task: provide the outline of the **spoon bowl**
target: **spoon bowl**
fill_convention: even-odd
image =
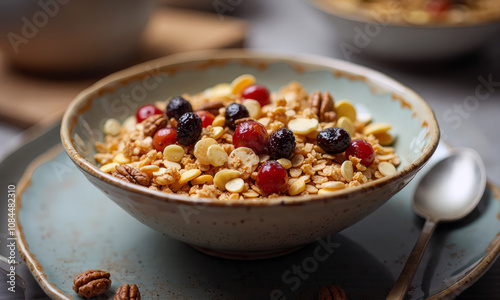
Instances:
[[[396,283],[386,299],[389,300],[404,299],[431,236],[440,221],[454,221],[464,218],[477,206],[484,192],[486,185],[486,174],[484,165],[479,155],[475,150],[468,148],[456,148],[449,156],[435,164],[419,183],[412,201],[412,209],[418,215],[426,219],[422,232],[413,249]]]
[[[426,219],[429,218],[436,221],[455,221],[461,219],[470,213],[478,204],[484,192],[486,184],[486,175],[484,165],[479,155],[476,151],[469,148],[457,148],[450,155],[433,166],[431,171],[426,174],[419,183],[412,202],[412,209],[418,215]]]

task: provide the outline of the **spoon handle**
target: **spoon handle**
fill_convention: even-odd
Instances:
[[[397,300],[404,299],[409,287],[416,272],[419,264],[432,234],[436,228],[437,222],[431,219],[427,219],[420,235],[399,277],[386,299],[389,300]]]

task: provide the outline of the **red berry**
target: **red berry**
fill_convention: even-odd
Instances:
[[[242,98],[245,99],[253,99],[259,102],[262,106],[266,105],[270,103],[270,93],[268,89],[264,86],[256,84],[249,86],[242,91]]]
[[[201,118],[202,122],[202,128],[205,128],[212,124],[215,118],[215,116],[211,113],[207,111],[197,111],[196,114]]]
[[[431,13],[436,14],[434,15],[439,15],[449,10],[450,8],[450,2],[447,0],[430,0],[427,4],[427,10]]]
[[[269,140],[269,136],[266,129],[261,123],[254,121],[247,121],[238,125],[233,136],[233,145],[237,148],[242,147],[246,147],[251,149],[257,154],[263,154],[267,152],[267,148]]]
[[[259,188],[266,193],[277,193],[284,192],[287,188],[288,179],[286,170],[281,164],[276,161],[272,160],[268,160],[259,168],[258,173],[256,179],[256,183]]]
[[[163,112],[155,106],[150,104],[146,105],[144,105],[138,108],[138,109],[136,112],[136,119],[138,123],[142,122],[143,120],[152,115],[161,114],[163,114]]]
[[[367,167],[371,165],[375,158],[375,153],[370,143],[365,140],[361,139],[356,139],[351,142],[349,146],[345,152],[345,159],[348,160],[350,155],[361,159],[361,164]]]
[[[160,129],[154,134],[152,144],[154,148],[158,151],[163,151],[166,146],[173,144],[175,144],[177,140],[177,132],[175,128],[163,128],[161,129]]]

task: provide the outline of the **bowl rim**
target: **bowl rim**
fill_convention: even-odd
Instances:
[[[257,207],[266,206],[301,205],[326,201],[347,201],[351,198],[372,191],[389,186],[393,182],[399,180],[406,175],[414,173],[423,167],[435,151],[438,145],[440,137],[440,130],[434,113],[428,104],[415,92],[401,83],[380,72],[342,60],[307,54],[285,54],[281,52],[269,52],[240,49],[232,49],[230,50],[203,50],[171,55],[142,63],[106,76],[81,92],[74,98],[66,110],[62,118],[60,134],[64,149],[72,161],[87,174],[114,187],[118,188],[163,202],[171,202],[188,205],[226,206]],[[138,75],[145,75],[152,65],[162,68],[177,64],[223,60],[254,59],[272,60],[272,63],[283,62],[290,64],[310,64],[328,68],[332,71],[339,72],[345,76],[362,77],[367,85],[382,84],[391,88],[391,93],[397,90],[411,96],[419,103],[419,107],[430,117],[426,124],[430,138],[428,146],[419,156],[402,169],[398,169],[396,173],[358,186],[344,189],[325,195],[285,196],[248,201],[236,200],[226,200],[222,201],[216,198],[198,198],[152,190],[146,187],[126,182],[102,171],[78,153],[71,134],[77,119],[80,114],[90,108],[93,99],[100,90],[113,84],[117,88],[119,83]]]
[[[402,23],[389,22],[386,24],[382,24],[386,27],[390,26],[394,28],[405,28],[422,30],[429,29],[450,29],[454,28],[457,29],[462,28],[460,29],[483,27],[498,25],[500,25],[500,18],[488,21],[476,23],[455,24],[437,23],[432,23],[425,25],[418,25],[407,23]],[[337,9],[332,5],[325,3],[329,0],[307,0],[311,6],[315,7],[319,11],[323,12],[335,17],[345,19],[350,21],[357,22],[366,23],[375,25],[379,25],[381,24],[369,18],[365,17],[360,14],[354,14],[344,11]]]

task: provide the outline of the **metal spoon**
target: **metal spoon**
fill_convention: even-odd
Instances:
[[[426,219],[422,232],[413,249],[396,283],[386,299],[390,300],[403,299],[415,274],[426,247],[434,230],[440,221],[456,221],[466,216],[476,207],[484,192],[486,185],[486,174],[484,165],[478,153],[470,148],[457,148],[446,158],[435,164],[419,183],[412,202],[412,209],[418,215]]]

